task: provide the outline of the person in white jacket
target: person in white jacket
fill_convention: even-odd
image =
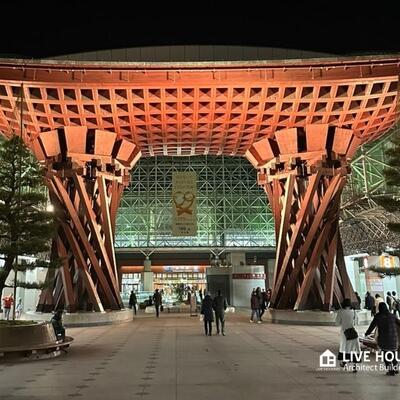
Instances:
[[[344,368],[347,363],[352,363],[352,372],[357,372],[356,366],[357,360],[356,355],[360,354],[361,350],[359,341],[358,337],[351,339],[347,339],[345,333],[346,330],[349,329],[355,330],[355,326],[357,323],[357,315],[354,309],[351,308],[351,299],[345,299],[342,304],[342,308],[337,312],[337,316],[336,323],[341,327],[340,334],[340,344],[339,349],[338,360],[341,361],[340,365]]]

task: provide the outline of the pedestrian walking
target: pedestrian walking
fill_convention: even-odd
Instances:
[[[19,298],[18,302],[16,306],[16,311],[15,315],[16,319],[20,319],[23,311],[22,298]]]
[[[392,300],[393,298],[392,305],[392,311],[395,316],[399,315],[400,318],[400,301],[395,291],[392,291]]]
[[[371,311],[371,316],[375,315],[374,314],[375,301],[373,297],[368,290],[365,295],[365,309]]]
[[[393,301],[392,296],[390,291],[388,291],[387,294],[386,299],[386,303],[388,307],[388,309],[391,313],[392,309],[392,305]]]
[[[197,316],[197,301],[196,292],[194,289],[193,292],[190,298],[190,315],[193,316]]]
[[[65,340],[65,329],[63,325],[62,319],[63,311],[64,310],[60,309],[55,312],[55,313],[51,319],[51,323],[54,329],[57,339]]]
[[[269,287],[266,292],[266,300],[265,302],[267,310],[270,306],[270,303],[272,295],[272,291]]]
[[[225,335],[225,309],[226,311],[228,305],[227,302],[226,298],[221,295],[221,290],[218,290],[218,295],[214,298],[213,303],[213,307],[215,314],[216,323],[217,335],[221,334],[220,333],[220,323],[221,325],[221,332],[224,337]]]
[[[204,298],[202,302],[201,311],[202,316],[203,314],[203,318],[205,333],[206,335],[211,336],[212,334],[212,322],[214,321],[213,314],[213,300],[212,300],[210,295],[205,292],[204,293]]]
[[[357,372],[356,365],[357,360],[356,356],[361,352],[358,334],[355,328],[357,321],[357,315],[354,309],[351,308],[351,299],[345,299],[342,304],[342,308],[338,312],[336,321],[339,326],[340,324],[340,342],[338,359],[340,362],[341,367],[345,367],[348,362],[353,364],[352,369],[353,372]]]
[[[355,308],[356,310],[360,310],[361,308],[361,298],[358,293],[359,292],[355,292],[355,294],[357,301]]]
[[[397,319],[395,315],[391,314],[385,302],[380,302],[378,311],[367,330],[364,336],[368,336],[376,327],[378,332],[377,342],[380,349],[383,353],[384,362],[387,370],[386,375],[393,376],[398,374],[397,350],[399,345],[398,336],[398,327],[400,324],[400,320]]]
[[[129,302],[129,307],[132,308],[133,308],[135,316],[137,313],[137,297],[133,290],[132,290],[130,295]]]
[[[254,315],[256,315],[257,321],[257,323],[261,323],[260,316],[260,308],[259,299],[258,297],[255,289],[253,289],[251,296],[251,313],[250,322],[252,323],[254,322],[253,317],[254,319]]]
[[[153,295],[153,299],[156,311],[156,316],[158,319],[159,315],[160,308],[162,305],[162,297],[160,291],[159,293],[159,289],[156,289]]]
[[[262,321],[262,316],[264,315],[266,308],[265,301],[266,303],[266,294],[265,289],[260,290],[260,288],[257,288],[259,291],[256,290],[258,297],[260,305],[260,321]]]

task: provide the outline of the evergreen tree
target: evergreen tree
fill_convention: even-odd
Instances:
[[[400,132],[398,128],[393,135],[391,141],[392,146],[384,153],[388,156],[387,163],[390,167],[384,170],[384,175],[387,185],[393,189],[394,195],[380,196],[374,199],[375,201],[389,212],[394,213],[400,213]],[[390,252],[393,255],[400,256],[400,223],[391,222],[387,224],[389,230],[397,234],[399,239],[398,244],[394,250]],[[400,268],[392,269],[377,267],[370,267],[369,269],[380,274],[382,276],[393,276],[400,275]]]
[[[6,280],[11,271],[15,271],[13,284],[15,300],[15,286],[30,288],[43,288],[42,284],[36,282],[28,283],[21,283],[16,280],[17,272],[40,267],[57,267],[57,262],[48,263],[45,259],[51,248],[51,239],[54,232],[54,219],[52,213],[46,210],[47,197],[43,184],[43,177],[40,165],[24,144],[20,137],[14,135],[11,139],[0,141],[0,256],[3,265],[0,269],[0,296],[6,284]],[[35,262],[23,264],[17,262],[19,256],[33,256],[37,258]]]

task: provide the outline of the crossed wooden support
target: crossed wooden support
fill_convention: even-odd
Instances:
[[[85,127],[65,127],[55,130],[41,133],[31,143],[31,147],[37,157],[45,166],[47,183],[51,200],[56,210],[59,226],[56,238],[53,244],[53,250],[62,260],[62,267],[56,272],[49,270],[47,278],[50,287],[43,290],[39,300],[38,311],[49,311],[59,308],[65,308],[69,312],[75,312],[79,310],[93,310],[102,312],[107,309],[116,310],[123,308],[120,292],[114,249],[115,220],[117,211],[124,187],[129,183],[129,171],[138,160],[141,154],[136,145],[124,139],[118,139],[116,133],[98,130],[89,130]]]
[[[273,138],[266,138],[253,144],[245,156],[258,170],[258,182],[265,188],[275,220],[276,248],[276,260],[273,283],[271,304],[274,308],[299,310],[312,309],[330,310],[332,306],[336,307],[346,298],[356,301],[353,289],[345,268],[343,249],[339,229],[340,196],[350,170],[348,163],[360,144],[360,140],[352,130],[320,125],[307,125],[305,129],[295,128],[277,131]]]

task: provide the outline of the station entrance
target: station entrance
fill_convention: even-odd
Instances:
[[[170,304],[182,301],[187,301],[189,292],[194,293],[199,297],[199,291],[203,292],[206,288],[206,266],[202,265],[170,265],[166,266],[155,266],[150,269],[153,275],[153,290],[158,289],[163,295],[163,300],[166,304]],[[128,302],[131,291],[135,292],[138,298],[138,304],[143,303],[151,297],[153,292],[144,289],[144,267],[121,267],[122,274],[121,285],[121,295],[124,302]]]

